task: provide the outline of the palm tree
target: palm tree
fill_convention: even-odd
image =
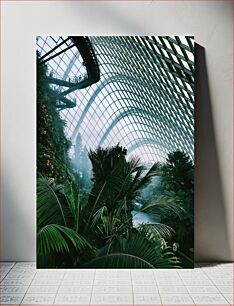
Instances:
[[[39,268],[48,267],[48,262],[51,262],[51,267],[66,266],[66,262],[72,267],[77,264],[79,257],[88,256],[94,252],[94,249],[88,241],[79,233],[80,219],[80,215],[82,207],[82,202],[80,199],[80,194],[77,190],[75,193],[74,187],[70,184],[66,186],[62,185],[56,185],[54,181],[40,176],[37,181],[37,249],[38,259],[37,263]],[[62,255],[65,255],[65,263],[62,262]],[[72,255],[74,255],[75,260],[72,259]]]
[[[99,148],[95,151],[91,151],[89,155],[93,166],[93,188],[90,195],[84,200],[78,188],[71,183],[65,185],[56,185],[53,180],[39,177],[37,187],[37,241],[38,267],[67,267],[126,268],[149,268],[178,267],[178,260],[163,241],[170,235],[172,229],[165,225],[142,226],[134,230],[132,224],[132,213],[134,203],[143,188],[148,185],[157,172],[158,165],[156,163],[147,171],[138,158],[133,158],[127,161],[126,157],[127,151],[118,145],[112,148],[103,149]],[[168,201],[161,199],[161,203],[147,203],[142,207],[142,211],[161,211],[175,207]]]
[[[127,210],[124,202],[112,215],[108,214],[108,210],[104,207],[97,212],[92,219],[92,227],[96,227],[96,235],[104,235],[105,241],[105,245],[98,249],[94,246],[92,246],[88,238],[79,232],[82,226],[83,202],[79,193],[72,185],[56,185],[53,180],[39,177],[37,187],[37,212],[38,216],[37,225],[37,262],[39,268],[48,267],[58,268],[59,267],[87,267],[106,268],[110,267],[115,268],[149,268],[178,267],[179,262],[169,248],[162,244],[160,239],[151,235],[142,228],[125,230],[124,224],[120,222],[119,216],[121,211]]]
[[[99,148],[95,151],[90,151],[89,155],[93,168],[93,181],[94,183],[89,200],[86,212],[87,217],[87,221],[84,233],[88,232],[93,217],[98,210],[103,207],[107,208],[109,212],[113,214],[120,205],[124,201],[126,205],[126,213],[123,220],[128,226],[132,226],[132,220],[131,211],[133,210],[134,202],[139,195],[141,190],[148,185],[152,177],[156,175],[158,164],[154,164],[147,172],[144,176],[143,174],[146,170],[144,166],[140,163],[140,158],[132,158],[128,161],[126,160],[127,150],[117,144],[115,147],[107,148]],[[127,214],[127,220],[125,217]]]
[[[174,239],[180,246],[180,247],[177,253],[181,258],[185,267],[193,267],[194,263],[194,250],[193,252],[194,244],[194,165],[189,156],[185,153],[181,151],[176,151],[169,154],[165,163],[162,168],[161,175],[161,184],[163,192],[168,195],[179,199],[180,205],[184,209],[180,218],[175,214],[170,211],[162,215],[161,221],[174,228],[175,232]]]
[[[144,203],[139,211],[145,213],[154,214],[160,217],[160,220],[166,214],[171,214],[177,216],[178,220],[181,219],[185,211],[181,204],[181,202],[178,198],[170,196],[164,195],[154,196],[149,200]],[[160,239],[168,241],[172,239],[172,237],[175,233],[175,229],[166,224],[158,222],[152,222],[150,223],[142,224],[138,227],[147,234],[156,239]]]

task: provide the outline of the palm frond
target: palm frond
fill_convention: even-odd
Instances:
[[[140,176],[142,173],[145,169],[145,167],[141,164],[140,160],[141,161],[139,157],[135,156],[132,156],[128,161],[128,163],[130,171],[131,174],[136,173],[138,173]]]
[[[66,199],[68,207],[69,207],[73,221],[72,229],[73,228],[78,233],[80,220],[81,207],[84,201],[84,200],[82,197],[82,195],[79,188],[76,187],[71,183],[67,184],[66,184],[63,190],[63,193]]]
[[[148,171],[145,175],[146,176],[141,177],[142,172],[140,173],[136,173],[135,179],[134,177],[132,184],[131,189],[132,192],[143,190],[142,189],[145,187],[150,183],[152,178],[157,175],[158,167],[159,167],[159,163],[154,163],[153,165]]]
[[[86,267],[99,268],[152,268],[165,267],[169,268],[174,267],[179,267],[177,258],[170,252],[166,249],[158,248],[158,245],[153,242],[148,240],[145,235],[139,232],[139,233],[130,235],[127,239],[123,238],[113,239],[110,244],[105,247],[101,249],[97,257],[89,262],[85,265]]]
[[[106,206],[102,206],[99,210],[97,210],[93,217],[93,221],[91,225],[91,227],[93,227],[97,225],[97,224],[104,215],[104,213],[105,215],[108,211]]]
[[[169,226],[165,224],[159,223],[151,223],[153,224],[145,223],[147,224],[142,224],[138,227],[139,231],[144,232],[146,236],[156,240],[162,238],[166,240],[170,240],[172,238],[172,234],[176,232]]]
[[[99,202],[99,200],[102,194],[103,193],[106,186],[107,182],[105,181],[96,198],[94,203],[92,204],[94,205],[91,205],[89,214],[87,222],[85,226],[84,232],[85,234],[88,229],[90,225],[91,220]],[[91,200],[90,202],[92,203]]]
[[[116,175],[115,177],[113,181],[113,182],[117,188],[116,189],[118,192],[114,200],[114,201],[118,200],[121,196],[125,196],[124,197],[128,195],[129,191],[134,184],[140,177],[145,169],[143,165],[140,164],[140,158],[138,157],[132,157],[128,162],[127,166],[125,170],[126,172],[123,178],[122,172],[118,180],[116,180]]]
[[[86,264],[85,267],[94,268],[114,268],[118,269],[129,268],[139,268],[137,269],[155,268],[151,263],[137,256],[127,253],[119,252],[121,253],[111,253],[106,255],[100,256],[94,259]]]
[[[45,226],[38,231],[37,238],[37,253],[45,255],[52,252],[59,253],[70,252],[70,244],[76,249],[80,251],[87,249],[92,249],[92,247],[88,241],[81,235],[77,233],[73,230],[64,226],[55,224],[50,224]]]
[[[140,211],[148,213],[151,213],[159,215],[166,213],[170,213],[175,214],[180,218],[184,212],[184,208],[180,205],[180,201],[175,198],[164,195],[163,195],[156,197],[145,203],[140,210]]]
[[[64,187],[63,185],[56,185],[53,180],[43,177],[39,177],[37,181],[37,218],[38,226],[41,227],[41,226],[55,222],[56,223],[59,221],[63,223],[66,227],[67,223],[65,217],[64,206],[61,199],[62,192]]]

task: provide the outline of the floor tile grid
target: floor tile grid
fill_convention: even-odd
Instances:
[[[5,277],[1,278],[1,283],[2,285],[2,281],[8,277],[6,276],[9,276],[12,271],[17,269],[17,262],[13,262],[13,264],[9,270],[4,276]],[[22,297],[19,303],[20,305],[21,303],[22,302],[25,295],[29,287],[29,285],[26,286],[27,288],[26,292],[22,294]],[[0,292],[0,295],[2,295],[5,293]],[[35,273],[34,278],[36,274],[37,273]],[[12,279],[14,279],[13,277]]]
[[[220,264],[216,266],[213,267],[206,264],[201,264],[201,270],[206,274],[208,278],[212,283],[212,284],[217,290],[222,296],[229,304],[233,305],[233,263],[224,264]],[[217,281],[220,277],[221,281],[221,284],[223,280],[230,284],[231,291],[230,292],[231,297],[228,298],[226,294],[221,290],[219,285],[217,285]]]
[[[146,273],[143,271],[137,271],[140,273],[134,273],[134,271],[128,270],[130,272],[131,282],[130,280],[132,291],[132,296],[134,300],[134,283],[133,279],[132,274],[135,274],[135,282],[136,280],[136,274],[139,279],[139,284],[142,284],[146,288],[150,280],[149,274],[153,275],[155,282],[156,287],[158,292],[157,293],[160,297],[162,303],[164,302],[162,298],[161,293],[160,287],[158,287],[156,275],[157,272],[158,276],[159,281],[165,277],[165,279],[173,279],[173,275],[174,273],[174,278],[173,282],[176,283],[176,279],[179,277],[184,285],[187,291],[186,295],[183,296],[183,294],[175,296],[177,299],[181,296],[181,302],[185,305],[185,302],[182,301],[182,299],[186,297],[187,301],[189,296],[195,301],[192,294],[190,294],[188,290],[186,281],[194,277],[198,281],[199,277],[201,279],[205,276],[218,291],[223,297],[226,302],[231,304],[230,300],[231,300],[230,294],[228,292],[225,297],[225,295],[218,287],[213,281],[214,277],[218,276],[225,279],[230,278],[232,271],[230,271],[230,265],[217,265],[217,267],[212,267],[207,270],[201,268],[190,271],[188,270],[174,270],[158,272],[160,270],[156,270],[152,272],[148,271],[150,273]],[[11,270],[13,273],[13,277],[8,280],[14,279],[15,275],[18,281],[17,274],[20,274],[20,270],[28,270],[20,266],[15,267],[14,264],[8,271],[5,275],[4,278],[8,276]],[[44,270],[41,276],[38,275],[41,273],[36,270],[32,278],[29,286],[25,286],[27,290],[24,295],[24,299],[33,281],[37,277],[49,277],[46,270],[45,273],[47,276],[43,276]],[[63,280],[66,274],[69,275],[69,271],[64,271],[63,276],[60,280],[60,284],[57,288],[57,293],[54,298],[54,301],[63,282]],[[92,290],[90,295],[89,293],[89,299],[90,297],[89,304],[90,304],[91,297],[93,292],[95,277],[95,273],[92,277]],[[108,275],[114,280],[116,280],[115,274],[113,274],[109,271]],[[201,294],[195,294],[195,298],[201,298]],[[189,286],[191,287],[198,288],[197,281],[195,286]],[[169,299],[169,302],[175,304],[175,299],[174,301]],[[163,293],[165,299],[165,294],[170,298],[170,294]],[[120,280],[124,278],[123,275],[117,279]],[[199,303],[194,303],[201,305],[201,301],[198,300]],[[149,300],[146,304],[153,303]],[[206,301],[206,304],[209,305],[208,301]],[[215,299],[215,295],[213,295],[213,299]],[[32,273],[34,271],[32,267]],[[29,273],[31,269],[28,269]],[[206,288],[211,287],[210,285]],[[213,300],[214,305],[215,300]],[[165,302],[164,305],[168,303]],[[144,280],[145,277],[146,283]],[[147,292],[145,295],[147,296]],[[93,272],[96,273],[96,271]],[[135,305],[135,299],[134,302]],[[140,294],[143,295],[145,294]]]
[[[206,298],[207,293],[199,292],[201,293],[190,293],[188,289],[188,282],[186,285],[186,281],[190,279],[190,277],[187,277],[183,278],[181,273],[178,273],[188,292],[195,305],[199,305],[203,302],[198,303],[195,298],[197,296],[201,297],[200,298],[200,299],[204,299],[205,296]],[[200,273],[201,272],[200,276],[200,280],[201,280],[203,275],[207,277],[206,272],[202,270],[201,265],[200,267],[192,271],[199,271],[196,273]],[[192,287],[194,288],[199,286],[195,285],[190,287]],[[208,286],[208,285],[204,283],[202,286]],[[209,294],[208,292],[208,296],[211,296],[210,292]],[[205,304],[209,305],[209,303],[204,303]],[[228,301],[227,302],[225,298],[225,300],[229,305]],[[212,285],[214,285],[213,283],[212,281]],[[196,278],[199,279],[199,277]],[[209,278],[208,279],[211,281]],[[184,271],[186,271],[185,269]],[[191,278],[192,280],[192,277]]]
[[[132,290],[133,296],[134,298],[133,286],[133,282],[131,282],[132,284]],[[182,279],[183,282],[183,279],[179,273],[176,274]],[[160,297],[161,299],[160,291],[158,287],[158,289]],[[131,281],[132,279],[132,271],[131,273]],[[185,283],[185,285],[186,290],[187,288]],[[203,272],[202,270],[203,274],[205,274],[204,271]],[[187,292],[189,295],[188,289]],[[96,277],[92,278],[95,279],[95,278]],[[155,273],[154,276],[155,278]],[[222,292],[221,293],[223,296]],[[161,301],[162,303],[162,298]],[[215,287],[215,284],[214,285]],[[224,297],[225,299],[225,296]]]
[[[130,270],[131,286],[132,290],[133,302],[133,306],[134,304],[134,296],[133,283],[132,270]]]
[[[133,289],[131,273],[130,269],[112,269],[102,270],[96,269],[96,275],[93,288],[91,300],[91,305],[101,305],[112,304],[116,305],[119,304],[123,305],[124,304],[133,305]],[[99,292],[97,291],[98,287],[101,291]]]
[[[157,287],[158,292],[160,299],[161,304],[163,304],[162,299],[159,288],[157,283],[157,279],[155,273],[153,273],[155,281],[155,283]]]
[[[187,305],[185,306],[193,305],[195,304],[187,289],[187,286],[185,285],[181,276],[178,272],[178,270],[170,270],[173,271],[177,278],[178,277],[180,279],[185,288],[186,292],[187,293],[162,293],[159,287],[159,293],[161,300],[162,305],[167,305],[168,302],[168,305],[173,305],[175,306],[176,304],[180,305]],[[173,300],[174,298],[176,301],[174,303]],[[177,300],[180,299],[182,300],[180,301]],[[172,299],[170,302],[170,298]],[[173,284],[172,286],[174,286]],[[184,303],[183,301],[184,299]]]
[[[37,270],[36,269],[34,276],[28,285],[28,287],[25,293],[24,294],[24,295],[20,303],[21,304],[24,300],[26,296],[26,294],[27,294],[30,287],[33,282],[33,281],[35,278],[37,274]]]
[[[144,303],[140,304],[139,303],[136,299],[137,295],[139,298],[139,296],[141,297],[143,296],[144,298],[147,297],[151,296],[151,297],[155,295],[155,293],[152,293],[152,291],[146,292],[143,290],[140,292],[135,292],[134,287],[139,286],[140,285],[134,285],[133,276],[133,275],[136,270],[130,270],[131,275],[132,289],[133,301],[133,305],[136,305],[140,306],[153,304],[154,306],[158,305],[162,305],[162,302],[161,297],[159,293],[159,289],[157,285],[155,275],[153,272],[151,273],[153,277],[154,281],[155,282],[151,285],[156,287],[157,289],[157,293],[156,295],[158,295],[160,299],[160,303],[157,302],[155,303],[151,301],[146,301],[144,300]],[[143,284],[142,287],[144,289],[149,287],[149,286],[148,282],[147,285]],[[144,277],[143,278],[144,280]]]
[[[224,298],[229,304],[234,305],[234,286],[233,282],[234,272],[233,267],[234,269],[234,264],[232,263],[229,264],[232,266],[231,270],[232,292],[231,291],[232,302],[230,302],[230,301],[227,297],[220,289],[214,281],[209,272],[202,268],[207,267],[207,263],[203,264],[201,262],[200,267],[200,271],[201,269],[212,283],[213,285]],[[220,268],[221,266],[224,272],[224,269],[227,269],[227,264],[225,265],[220,265]],[[229,269],[226,271],[230,271]],[[220,274],[223,275],[223,274],[224,273]]]
[[[94,271],[94,275],[92,284],[92,288],[90,296],[90,303],[89,303],[91,306],[91,303],[93,292],[95,282],[96,274],[96,268]]]
[[[187,286],[182,277],[180,273],[178,271],[177,273],[178,275],[184,285],[188,295],[193,302],[195,305],[195,303],[193,299],[188,290]],[[194,270],[192,271],[199,270],[201,269],[198,267],[194,267]]]
[[[213,282],[211,282],[204,272],[200,269],[196,269],[191,272],[190,270],[177,270],[178,274],[181,280],[184,285],[184,289],[186,289],[187,293],[181,292],[184,294],[179,294],[173,293],[168,290],[167,295],[165,291],[162,295],[159,287],[159,293],[162,298],[162,303],[169,300],[170,304],[173,300],[173,299],[179,301],[181,298],[181,303],[184,299],[184,305],[186,301],[191,304],[202,304],[205,300],[205,304],[209,304],[208,300],[210,299],[210,304],[214,304],[216,299],[217,302],[216,305],[221,305],[221,303],[225,304],[230,303],[229,300],[232,300],[228,294],[228,298],[217,288]],[[209,289],[213,289],[210,291],[215,291],[215,294],[209,293],[205,290],[204,290],[204,286]],[[196,280],[194,285],[192,281],[193,286],[188,286],[189,281],[194,280],[193,279],[194,276]],[[197,294],[189,291],[188,288],[198,289]],[[203,287],[196,284],[203,279]],[[183,286],[179,286],[176,288],[180,288]],[[207,286],[207,281],[210,282]],[[202,287],[203,290],[199,291]],[[172,277],[176,278],[175,276]],[[212,286],[208,285],[211,284]],[[171,302],[170,300],[171,297]]]
[[[2,273],[1,268],[0,270],[0,280],[4,279],[6,277],[16,264],[16,262],[12,262],[13,264],[9,269],[6,274],[2,277]],[[0,262],[0,268],[4,267],[2,266],[4,266],[2,262]]]
[[[56,293],[53,301],[53,305],[57,305],[55,303],[57,295],[58,295],[60,287],[61,287],[66,274],[67,273],[64,273],[59,286],[58,285],[57,292]]]
[[[11,264],[12,264],[8,270],[5,274],[4,276],[2,273],[2,272],[1,270],[0,273],[0,283],[2,286],[2,282],[8,275],[13,269],[16,265],[16,262],[11,262]],[[0,290],[0,301],[1,299],[1,298],[4,294],[5,293]],[[3,267],[4,267],[4,263],[6,262],[0,262],[0,265],[2,271],[2,266]],[[8,263],[7,261],[6,264]],[[21,298],[21,300],[20,303],[22,300]],[[1,304],[1,300],[0,302]]]
[[[65,294],[61,289],[65,287],[71,287],[76,286],[83,287],[80,276],[77,280],[76,278],[73,279],[74,283],[71,283],[72,279],[72,277],[71,277],[70,281],[68,277],[69,275],[69,271],[66,271],[65,273],[62,281],[58,288],[57,294],[56,294],[54,302],[54,305],[58,305],[66,303],[72,305],[72,301],[75,297],[79,297],[79,301],[77,300],[78,305],[82,304],[86,305],[90,305],[91,303],[92,294],[94,285],[95,279],[96,270],[93,269],[88,272],[93,271],[93,275],[91,275],[85,278],[85,279],[87,283],[87,280],[91,281],[89,285],[85,284],[84,287],[87,286],[87,287],[91,286],[91,288],[90,292],[84,292],[80,291],[80,292],[72,291],[72,289],[70,293],[65,291]],[[82,297],[84,298],[85,296],[85,300],[86,301],[82,302]],[[84,274],[84,271],[82,271],[81,274]],[[62,303],[61,301],[62,298]]]

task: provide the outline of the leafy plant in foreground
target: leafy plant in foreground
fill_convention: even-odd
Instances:
[[[179,267],[179,263],[177,259],[171,251],[167,247],[163,247],[160,240],[152,240],[148,239],[143,232],[138,231],[134,232],[131,232],[127,238],[117,237],[111,241],[111,243],[107,245],[99,251],[96,258],[85,264],[85,267],[89,267],[91,268],[95,267],[106,268],[162,268]]]
[[[80,191],[71,184],[63,185],[56,185],[53,180],[42,177],[38,179],[37,192],[37,211],[38,215],[37,234],[38,267],[94,267],[98,268],[103,267],[118,267],[122,268],[127,267],[137,268],[178,267],[179,263],[174,255],[158,235],[154,235],[159,228],[140,228],[137,230],[129,225],[126,197],[116,203],[115,210],[109,210],[107,206],[103,206],[95,211],[89,203],[90,197],[85,201],[81,200]],[[148,171],[149,176],[141,178],[135,174],[132,178],[132,182],[138,186],[143,186],[152,173]],[[88,207],[93,212],[91,216],[88,230],[84,233],[85,218]],[[161,225],[159,232],[170,231],[169,227]],[[95,199],[98,208],[100,196]],[[137,191],[136,187],[127,189]],[[144,184],[140,180],[144,178]],[[106,203],[103,198],[102,203]]]
[[[95,250],[84,236],[79,233],[80,217],[82,206],[79,192],[70,185],[64,186],[60,184],[56,185],[53,180],[42,177],[39,177],[37,183],[37,252],[38,258],[37,263],[39,268],[48,267],[50,262],[51,267],[76,267],[84,256],[88,258],[94,254]]]

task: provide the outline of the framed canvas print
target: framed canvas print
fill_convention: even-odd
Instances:
[[[163,268],[193,268],[194,262],[194,37],[187,36],[38,36],[36,41],[37,53],[37,228],[37,268],[114,268],[158,269]]]

